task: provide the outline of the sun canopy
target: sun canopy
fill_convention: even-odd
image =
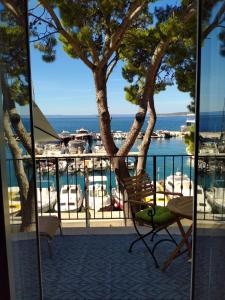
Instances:
[[[34,132],[34,136],[35,142],[48,142],[53,141],[60,140],[60,138],[48,121],[41,111],[40,109],[34,101],[33,102],[33,114]]]

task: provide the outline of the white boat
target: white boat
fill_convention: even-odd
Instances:
[[[115,131],[113,134],[113,138],[116,139],[125,139],[126,137],[126,133],[122,131],[118,130],[119,131]]]
[[[95,153],[106,154],[106,152],[103,144],[101,143],[96,143],[93,147],[93,152]]]
[[[97,171],[99,171],[106,170],[109,166],[109,160],[105,159],[101,159],[95,158],[94,160],[94,164],[93,169]]]
[[[89,176],[88,179],[89,183],[88,190],[88,198],[89,208],[95,210],[95,211],[99,211],[100,209],[110,205],[111,204],[111,200],[110,196],[107,191],[107,184],[106,186],[107,181],[107,177],[105,176]]]
[[[81,206],[82,208],[83,200],[83,195],[82,190],[80,185],[76,185],[72,184],[73,185],[64,185],[61,187],[60,196],[60,211],[64,212],[67,211],[75,211],[80,210]],[[56,203],[54,208],[56,212],[57,210],[58,212],[58,204]]]
[[[197,212],[204,213],[210,213],[212,210],[212,208],[207,199],[205,196],[205,195],[204,191],[202,187],[198,185],[197,188]]]
[[[68,131],[63,130],[60,134],[59,132],[59,137],[63,139],[64,138],[69,138],[70,136],[70,132]]]
[[[213,212],[216,213],[225,213],[225,188],[223,187],[212,187],[214,188],[210,188],[207,192],[206,190],[206,197],[209,203],[212,207]]]
[[[38,212],[42,212],[43,213],[53,209],[57,199],[57,193],[53,186],[49,187],[51,188],[37,188],[37,200]],[[21,209],[21,204],[19,191],[19,187],[15,186],[8,188],[9,206],[10,214],[14,214],[18,213]]]
[[[180,129],[181,132],[187,132],[189,131],[191,126],[195,125],[195,114],[187,114],[186,124],[181,126]]]
[[[184,197],[185,196],[193,196],[193,190],[194,184],[193,186],[193,181],[191,181],[189,177],[185,174],[181,175],[183,174],[181,172],[177,172],[173,175],[169,175],[166,179],[165,182],[165,187],[167,191],[177,193],[182,193]]]
[[[84,152],[86,144],[86,141],[82,140],[73,140],[69,141],[68,145],[68,149],[70,154],[79,154]]]
[[[131,170],[135,168],[135,163],[131,160],[128,159],[128,161],[126,161],[126,164],[129,170]]]
[[[19,187],[15,186],[11,187],[8,187],[8,193],[9,207],[9,211],[10,215],[15,215],[19,213],[21,209],[21,204],[20,200]]]
[[[57,193],[54,187],[51,186],[50,188],[37,188],[37,199],[38,211],[43,213],[53,209],[54,206],[57,200]]]
[[[124,197],[122,192],[117,189],[119,188],[112,188],[112,194],[113,204],[116,209],[119,209],[123,210],[124,204]]]
[[[61,146],[60,144],[48,143],[50,144],[45,144],[44,146],[44,150],[42,154],[42,156],[48,157],[49,156],[60,156],[61,154]]]
[[[76,130],[76,134],[75,132],[74,136],[76,139],[77,140],[87,140],[91,138],[92,138],[93,134],[92,136],[92,133],[87,130],[83,128]]]

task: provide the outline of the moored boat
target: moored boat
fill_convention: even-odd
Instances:
[[[78,185],[73,184],[71,185],[64,185],[61,187],[60,196],[60,211],[64,212],[69,211],[77,211],[81,209],[83,202],[83,195],[81,187],[78,183]],[[58,211],[58,203],[56,203],[54,207],[55,211]]]
[[[110,205],[111,204],[111,200],[110,196],[107,191],[107,177],[105,176],[89,176],[88,179],[89,184],[88,187],[88,198],[89,208],[98,211],[103,208]]]
[[[213,187],[206,191],[206,198],[211,206],[212,208],[213,213],[225,214],[225,188],[223,187]]]
[[[172,174],[167,177],[165,181],[165,187],[167,191],[177,193],[182,193],[184,197],[185,196],[193,196],[193,181],[185,174],[180,173],[182,172],[177,172],[174,174]]]

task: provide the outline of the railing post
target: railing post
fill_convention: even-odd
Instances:
[[[86,216],[86,228],[90,228],[90,219],[89,202],[89,185],[88,170],[85,166],[84,168],[85,184],[85,206],[86,210],[85,208]]]
[[[153,159],[153,181],[154,193],[153,198],[154,204],[154,208],[156,205],[156,157],[154,154]]]
[[[60,193],[59,178],[59,173],[58,158],[55,158],[56,170],[56,184],[57,196],[57,200],[58,214],[58,218],[60,221],[61,223],[61,213],[60,198]]]

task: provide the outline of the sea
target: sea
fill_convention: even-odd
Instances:
[[[73,133],[78,129],[83,128],[88,130],[92,132],[99,132],[99,125],[97,116],[46,116],[49,122],[58,134],[64,130]],[[183,139],[179,138],[172,138],[170,139],[152,139],[151,145],[149,149],[149,155],[153,155],[182,154],[186,154],[186,148]],[[187,117],[185,116],[159,116],[155,126],[155,130],[159,130],[180,131],[180,126],[185,124]],[[128,132],[131,126],[135,116],[127,115],[116,115],[112,116],[111,123],[111,130],[114,131],[120,130],[121,131]],[[139,140],[137,140],[137,143],[133,146],[132,151],[138,151]],[[143,126],[143,132],[148,125],[146,120]],[[117,141],[117,147],[121,146],[122,141]]]
[[[193,178],[194,164],[193,160],[188,157],[186,151],[186,147],[184,141],[180,136],[167,139],[152,139],[148,154],[148,158],[146,168],[147,173],[152,177],[153,163],[152,155],[157,155],[156,166],[156,180],[165,180],[166,177],[177,172],[181,172],[186,175],[192,180]],[[83,128],[93,132],[99,132],[98,116],[46,116],[49,122],[58,134],[64,130],[73,133],[78,129]],[[164,115],[162,116],[158,116],[157,121],[155,126],[155,130],[159,130],[180,131],[180,126],[185,124],[188,116],[178,116]],[[113,115],[111,122],[111,127],[112,131],[120,130],[126,132],[128,132],[132,124],[134,116],[128,115]],[[210,117],[204,114],[200,120],[203,120],[200,130],[203,131],[220,131],[223,124],[221,115],[217,116],[215,115]],[[82,174],[78,175],[74,175],[60,174],[60,189],[63,184],[73,184],[78,181],[84,189],[84,178]],[[51,184],[56,185],[56,179],[54,175],[52,176],[44,175],[38,179],[42,181],[41,186],[43,187],[47,185],[44,183],[51,181]],[[112,186],[115,186],[115,180],[114,175],[112,178],[110,171],[104,171],[104,175],[105,175],[112,180]],[[16,185],[15,175],[11,164],[11,185]],[[131,150],[133,152],[137,152],[141,139],[136,142]],[[123,141],[117,140],[116,143],[119,148],[122,145]],[[145,130],[148,124],[146,120],[143,126],[143,131]],[[208,125],[211,123],[213,124],[213,128]],[[129,159],[135,161],[134,157]],[[221,119],[221,123],[217,121]],[[216,122],[219,125],[215,126]]]

